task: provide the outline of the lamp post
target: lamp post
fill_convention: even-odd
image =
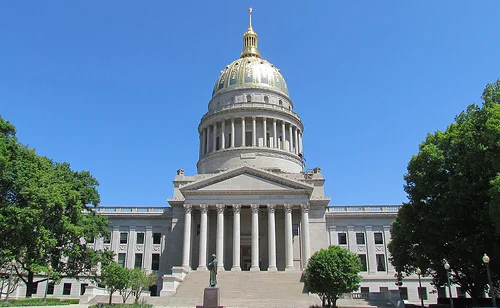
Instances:
[[[16,262],[13,258],[10,263],[11,263],[11,268],[8,283],[6,298],[5,302],[7,305],[9,301],[10,287],[11,289],[12,280],[13,270],[16,263]]]
[[[50,278],[50,274],[52,270],[52,266],[49,264],[47,268],[47,279],[45,291],[44,296],[43,302],[46,302],[46,299],[48,291],[49,284]]]
[[[421,270],[418,266],[416,269],[417,276],[418,274],[419,286],[419,297],[421,301],[421,307],[424,308],[424,301],[422,293],[421,276],[422,271]]]
[[[490,291],[490,295],[492,299],[493,307],[497,307],[496,302],[496,295],[493,287],[489,266],[490,259],[486,253],[485,253],[482,258],[482,260],[485,265],[487,272],[488,279]]]
[[[453,299],[451,291],[450,273],[450,267],[449,263],[446,262],[444,265],[445,270],[446,268],[447,273],[447,277],[448,285],[450,300],[450,307],[453,308],[454,308]]]

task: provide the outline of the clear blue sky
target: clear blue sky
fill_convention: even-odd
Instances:
[[[199,143],[197,129],[201,116],[206,112],[212,89],[221,69],[238,57],[242,46],[241,37],[248,25],[247,6],[254,7],[253,26],[259,37],[259,48],[263,57],[280,68],[287,81],[295,108],[305,124],[304,150],[308,168],[320,166],[326,178],[326,194],[331,196],[334,205],[397,204],[406,200],[403,177],[408,162],[428,132],[444,129],[470,103],[480,103],[480,96],[486,84],[500,78],[499,0],[481,1],[372,1],[120,1],[0,1],[0,114],[16,126],[21,141],[36,149],[39,154],[70,163],[76,170],[88,170],[100,181],[101,205],[167,205],[166,196],[172,196],[172,181],[178,168],[184,168],[187,174],[195,174]]]

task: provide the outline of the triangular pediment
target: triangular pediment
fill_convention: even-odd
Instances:
[[[199,181],[196,181],[181,187],[180,190],[183,194],[211,192],[212,193],[232,193],[245,192],[249,193],[256,192],[271,192],[305,193],[309,194],[313,188],[311,185],[270,172],[252,167],[246,166],[217,174]]]

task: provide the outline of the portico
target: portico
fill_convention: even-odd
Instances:
[[[308,215],[309,203],[295,204],[264,204],[184,204],[185,216],[183,266],[188,269],[206,270],[207,257],[215,252],[217,256],[219,270],[241,271],[247,269],[251,271],[278,271],[277,255],[279,258],[280,270],[290,270],[301,269],[310,256],[309,221]],[[251,252],[251,267],[242,265],[242,247],[249,247]],[[215,247],[209,245],[213,242],[208,231],[209,227],[209,216],[216,216],[215,225]],[[280,222],[278,227],[282,229],[277,233],[284,236],[276,238],[276,213],[278,213]],[[250,229],[250,243],[242,244],[242,237],[248,238],[248,234],[241,231]],[[284,253],[277,253],[277,243],[284,248]],[[198,262],[193,262],[191,252],[196,252]],[[298,221],[302,222],[296,225],[295,236],[292,223]],[[299,247],[299,251],[295,251],[293,242],[298,240],[295,245]],[[233,226],[231,232],[224,232],[229,226]],[[266,246],[268,251],[261,251],[261,246]],[[242,229],[242,210],[244,215],[243,224],[246,224]],[[229,256],[233,260],[225,260],[225,256]],[[259,225],[264,223],[268,226],[265,228]],[[294,260],[299,260],[298,264],[294,265]],[[301,217],[293,217],[294,214]],[[197,247],[193,244],[197,242]],[[194,224],[196,228],[191,227]]]

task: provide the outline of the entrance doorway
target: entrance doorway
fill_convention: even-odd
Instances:
[[[241,245],[241,267],[242,271],[250,271],[251,265],[251,245]]]

